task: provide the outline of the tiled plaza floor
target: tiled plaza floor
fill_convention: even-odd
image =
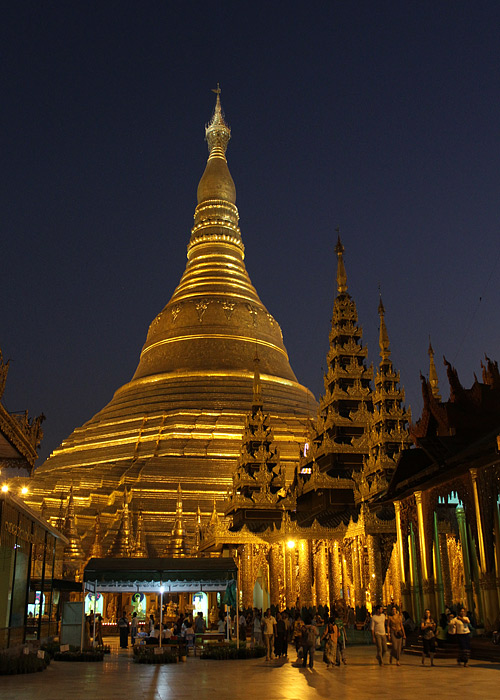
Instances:
[[[0,700],[151,700],[191,699],[196,700],[310,700],[321,698],[351,700],[394,698],[398,700],[417,700],[437,698],[498,698],[500,694],[500,664],[472,661],[467,669],[451,660],[436,660],[436,667],[422,666],[419,657],[403,656],[401,667],[389,666],[379,667],[375,659],[374,647],[350,647],[347,666],[327,670],[318,652],[313,670],[298,668],[290,662],[267,662],[261,659],[238,661],[209,661],[191,657],[184,663],[161,666],[133,664],[131,651],[113,651],[103,663],[83,663],[53,662],[45,672],[21,676],[0,677]]]

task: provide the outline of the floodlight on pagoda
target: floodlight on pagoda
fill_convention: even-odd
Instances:
[[[295,541],[293,540],[288,540],[287,545],[288,548],[290,549],[294,549],[295,547]]]
[[[4,483],[1,488],[1,491],[5,493],[8,492],[9,488],[7,484]]]
[[[28,494],[28,487],[24,486],[23,486],[21,490],[21,494],[25,495]]]

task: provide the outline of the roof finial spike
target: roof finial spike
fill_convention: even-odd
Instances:
[[[379,340],[380,354],[382,362],[386,362],[390,357],[390,345],[389,338],[384,316],[385,310],[383,303],[379,284],[379,302],[378,311],[380,319],[379,336]]]
[[[338,235],[337,243],[335,249],[337,256],[337,288],[338,294],[343,294],[347,293],[347,277],[343,260],[344,247],[341,242],[340,235],[340,230],[338,226],[336,229],[335,229]]]
[[[441,401],[441,396],[439,390],[438,381],[438,377],[435,363],[434,358],[434,351],[432,347],[430,333],[429,335],[429,346],[428,350],[429,360],[429,382],[431,389],[432,394],[437,401]]]
[[[221,91],[219,83],[217,83],[217,88],[212,90],[216,95],[216,103],[212,118],[205,130],[205,135],[209,148],[210,157],[220,157],[225,158],[225,152],[231,136],[231,130],[225,121],[221,105],[220,96]]]

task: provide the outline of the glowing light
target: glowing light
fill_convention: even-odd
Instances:
[[[25,495],[28,493],[28,488],[25,486],[23,486],[21,490],[21,492],[24,496]]]
[[[371,577],[372,575],[372,578],[375,578],[375,573],[372,573]]]
[[[164,586],[162,586],[161,585],[160,590],[161,595],[163,595],[165,588],[164,590]]]
[[[6,492],[8,492],[9,488],[7,484],[3,484],[1,488],[1,491],[5,493]]]
[[[288,548],[291,549],[295,548],[295,541],[291,540],[288,540],[287,545]]]
[[[307,441],[304,446],[303,454],[305,458],[307,456],[309,449],[309,444]]]

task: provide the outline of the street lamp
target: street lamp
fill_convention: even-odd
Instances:
[[[159,648],[161,648],[162,644],[162,628],[163,606],[163,598],[164,588],[163,583],[160,587],[160,629],[159,644]]]

